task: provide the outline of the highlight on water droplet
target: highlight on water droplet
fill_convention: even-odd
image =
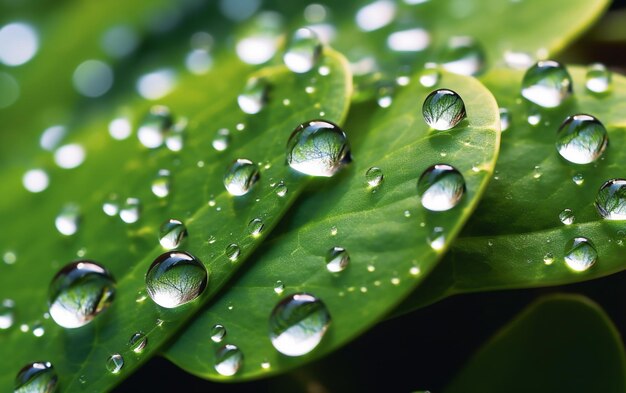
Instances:
[[[587,70],[586,77],[586,81],[585,85],[588,90],[594,93],[602,94],[608,91],[611,85],[611,81],[612,77],[611,73],[606,66],[600,63],[596,63],[589,66]]]
[[[459,124],[466,116],[466,111],[464,103],[461,97],[454,91],[447,89],[439,89],[430,93],[425,100],[422,107],[422,112],[425,122],[431,127],[436,130],[448,130]]]
[[[52,364],[46,361],[36,361],[38,362],[29,363],[22,367],[15,378],[14,393],[53,393],[56,389],[58,378],[57,374]]]
[[[84,326],[93,320],[96,316],[104,311],[112,304],[115,294],[115,281],[109,272],[103,267],[93,261],[81,260],[65,265],[54,277],[50,285],[48,300],[50,317],[59,325],[65,328],[76,328]]]
[[[216,343],[218,343],[222,341],[225,336],[226,336],[227,332],[224,326],[220,324],[215,324],[211,329],[211,340]]]
[[[235,160],[224,176],[223,182],[226,189],[232,196],[241,196],[247,194],[258,181],[260,177],[260,173],[257,165],[248,159],[241,158],[236,160]]]
[[[549,252],[545,254],[543,258],[543,261],[545,265],[551,265],[554,261],[554,255],[550,252]]]
[[[158,170],[157,176],[153,180],[151,186],[151,190],[154,195],[159,198],[165,198],[169,195],[170,191],[171,181],[171,174],[169,170],[165,169]]]
[[[5,330],[10,328],[13,326],[15,318],[15,302],[10,299],[4,299],[0,304],[0,330]]]
[[[377,167],[370,167],[366,172],[365,177],[369,188],[375,188],[379,187],[382,183],[384,179],[384,175],[381,169]]]
[[[324,303],[313,295],[305,293],[297,293],[286,297],[275,306],[269,318],[269,333],[272,344],[277,351],[288,356],[302,356],[312,351],[320,343],[326,332],[331,321],[331,317]]]
[[[109,372],[113,374],[119,374],[124,365],[124,358],[118,353],[112,355],[107,359],[106,363],[106,367]]]
[[[226,344],[217,350],[214,368],[221,376],[231,376],[236,374],[241,367],[243,362],[243,354],[237,346],[230,344]]]
[[[464,177],[458,170],[451,166],[446,164],[436,164],[426,169],[420,177],[417,184],[418,194],[420,196],[422,205],[427,209],[433,211],[444,211],[449,210],[456,206],[462,198],[466,190]]]
[[[170,130],[174,123],[173,118],[168,107],[160,105],[155,105],[150,109],[149,113],[145,116],[140,125],[137,132],[137,136],[141,144],[147,148],[154,149],[163,145],[166,133]]]
[[[128,344],[130,348],[133,352],[138,354],[142,352],[146,347],[148,343],[148,337],[142,332],[135,332],[131,337]]]
[[[537,63],[528,69],[525,74],[522,83],[521,93],[524,98],[544,108],[553,108],[558,106],[567,98],[572,94],[573,88],[572,78],[566,68],[561,64],[555,61],[549,60],[544,60]]]
[[[587,270],[593,266],[596,263],[598,256],[597,252],[590,240],[584,237],[575,237],[566,244],[564,258],[567,266],[572,270],[578,272],[582,272]]]
[[[598,191],[595,202],[596,209],[602,218],[608,220],[626,220],[626,179],[612,179],[605,182]]]
[[[243,91],[238,97],[238,105],[243,112],[249,114],[255,114],[260,112],[267,102],[268,96],[269,84],[265,79],[253,77],[247,81]]]
[[[179,247],[182,242],[187,238],[188,234],[187,230],[185,226],[180,220],[172,219],[168,219],[161,225],[159,235],[159,242],[165,250],[171,250]]]
[[[557,140],[555,144],[558,153],[569,162],[577,164],[587,164],[596,161],[604,152],[608,144],[608,135],[605,127],[600,121],[591,115],[580,114],[570,116],[562,123],[557,133]]]
[[[312,120],[300,124],[292,133],[287,144],[287,162],[292,169],[304,174],[314,176],[331,177],[351,161],[350,145],[345,134],[336,124],[323,120]]]
[[[305,73],[311,70],[317,63],[322,51],[322,46],[320,41],[315,32],[308,28],[300,28],[294,32],[286,52],[283,57],[283,60],[286,66],[292,71],[298,73]]]
[[[209,274],[206,268],[197,258],[186,252],[182,251],[165,252],[155,259],[147,272],[145,279],[148,294],[155,303],[164,308],[174,308],[192,301],[201,295],[208,285]]]
[[[472,37],[466,36],[457,36],[449,39],[448,43],[440,57],[440,64],[446,70],[458,74],[471,76],[480,74],[485,67],[486,59],[485,52],[481,44]]]
[[[340,272],[346,269],[350,262],[350,257],[348,253],[344,248],[335,246],[328,250],[325,261],[326,263],[326,267],[329,272],[336,273]]]
[[[573,209],[566,208],[559,213],[559,220],[565,225],[569,225],[573,224],[575,220],[575,216],[572,210]]]
[[[55,219],[55,226],[59,233],[66,236],[70,236],[75,234],[78,230],[80,217],[80,210],[79,206],[73,203],[65,205]]]

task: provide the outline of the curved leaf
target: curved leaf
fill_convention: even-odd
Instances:
[[[626,388],[626,364],[624,350],[618,331],[604,311],[596,304],[584,297],[573,295],[552,295],[540,299],[527,308],[497,334],[474,356],[446,390],[447,393],[476,391],[485,392],[533,392],[582,391],[623,392]]]
[[[464,97],[468,118],[448,132],[438,132],[428,128],[421,114],[421,104],[430,91],[415,82],[406,87],[388,109],[372,112],[371,105],[363,104],[354,107],[345,128],[353,142],[354,163],[333,185],[312,190],[278,229],[278,234],[262,248],[239,278],[194,321],[164,355],[188,371],[205,378],[222,380],[245,379],[282,372],[328,353],[364,331],[382,317],[428,274],[475,207],[490,176],[498,150],[499,134],[495,101],[487,90],[473,78],[444,73],[439,86],[453,89]],[[268,335],[270,313],[279,300],[298,292],[308,292],[322,299],[332,316],[331,327],[318,348],[303,357],[290,358],[282,355],[273,348]],[[459,205],[447,212],[429,212],[420,205],[415,184],[421,173],[433,164],[444,162],[457,168],[465,177],[467,192]],[[225,343],[238,345],[244,355],[244,364],[238,374],[230,378],[219,375],[214,368],[216,349]],[[331,247],[344,247],[350,255],[349,266],[341,273],[331,274],[325,267],[325,256]],[[365,172],[374,165],[384,172],[383,184],[373,190],[367,187]],[[222,324],[228,330],[224,341],[216,345],[210,338],[211,326]],[[428,240],[436,226],[443,228],[441,250],[432,249]],[[280,295],[273,290],[278,279],[286,286]],[[261,367],[267,361],[271,366]]]

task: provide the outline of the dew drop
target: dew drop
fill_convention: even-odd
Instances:
[[[509,110],[505,108],[499,108],[500,122],[501,128],[501,132],[503,132],[509,129],[511,122],[511,114]]]
[[[45,333],[45,329],[41,323],[38,322],[34,324],[32,328],[32,332],[35,337],[42,337]]]
[[[612,78],[611,73],[606,67],[605,65],[598,63],[590,65],[588,69],[586,75],[586,88],[590,91],[594,93],[604,93],[608,91],[610,87]]]
[[[283,293],[285,288],[285,287],[284,283],[280,280],[277,280],[274,286],[274,292],[279,295]]]
[[[187,252],[179,251],[165,253],[156,258],[150,267],[145,278],[147,291],[152,300],[160,306],[166,308],[174,308],[189,302],[195,299],[201,295],[207,286],[209,275],[204,265],[196,258]]]
[[[249,222],[248,227],[248,231],[252,237],[259,237],[262,233],[264,229],[265,225],[263,221],[259,218],[254,218]]]
[[[331,237],[332,236],[336,236],[338,232],[338,228],[336,226],[332,226],[330,230]]]
[[[140,353],[144,350],[148,343],[148,339],[146,335],[144,333],[140,332],[135,332],[131,337],[128,344],[130,348],[133,352],[138,354]]]
[[[350,147],[345,133],[335,124],[324,120],[312,120],[303,123],[296,128],[291,135],[287,144],[287,162],[292,169],[304,174],[314,176],[331,177],[351,161]]]
[[[379,187],[382,183],[384,179],[384,175],[381,169],[377,167],[371,167],[366,171],[365,178],[366,176],[366,181],[370,189],[371,188],[375,188]]]
[[[102,206],[102,209],[105,214],[112,217],[117,215],[119,212],[120,208],[117,200],[117,196],[115,195],[110,195],[105,201]]]
[[[13,326],[15,317],[15,302],[10,299],[4,299],[0,304],[0,330],[5,330],[10,328]]]
[[[235,375],[242,365],[243,361],[243,354],[237,346],[230,344],[226,344],[217,350],[214,368],[220,375],[229,376]]]
[[[443,249],[445,245],[445,235],[443,227],[434,227],[427,237],[427,240],[432,249],[436,251],[439,251]]]
[[[50,315],[57,324],[65,328],[77,328],[85,325],[92,321],[94,317],[107,309],[113,302],[115,295],[115,281],[108,271],[93,261],[81,260],[66,265],[55,275],[50,284],[48,302]]]
[[[545,265],[551,265],[554,261],[554,255],[551,253],[549,252],[545,254],[543,258],[543,261]]]
[[[465,182],[461,173],[452,166],[445,164],[438,164],[428,168],[423,172],[418,181],[417,186],[422,205],[427,209],[433,211],[445,211],[451,209],[459,203],[465,192]]]
[[[458,94],[451,90],[445,89],[439,89],[430,93],[425,100],[422,107],[422,111],[425,122],[431,127],[437,130],[448,130],[454,127],[462,121],[466,116],[466,111],[464,103],[462,99]]]
[[[33,193],[38,193],[43,191],[48,188],[49,182],[49,177],[46,171],[42,169],[31,169],[24,174],[22,178],[22,182],[26,190]]]
[[[331,321],[331,317],[326,307],[322,301],[312,295],[304,293],[298,293],[289,296],[279,302],[272,311],[269,320],[269,333],[272,344],[277,351],[288,356],[302,356],[312,351],[321,341]]]
[[[106,367],[109,372],[113,374],[119,374],[124,365],[124,360],[122,356],[118,353],[112,355],[107,359],[106,363]]]
[[[80,210],[77,204],[66,204],[62,209],[55,219],[55,226],[60,234],[67,236],[70,236],[75,234],[78,230],[80,218]]]
[[[281,15],[276,12],[266,11],[260,13],[252,19],[246,30],[245,35],[236,42],[236,52],[239,58],[246,63],[251,64],[261,64],[266,62],[271,59],[276,52],[282,30],[283,21]]]
[[[119,215],[122,221],[128,224],[134,223],[138,221],[140,217],[141,205],[140,200],[136,198],[127,198],[124,204],[120,210]]]
[[[572,210],[568,208],[566,208],[559,213],[559,220],[565,225],[569,225],[573,224],[575,220],[575,216]]]
[[[566,263],[569,268],[577,272],[585,271],[592,267],[597,262],[597,252],[590,240],[584,237],[576,237],[568,242],[565,248],[565,256],[564,258]]]
[[[527,117],[527,121],[529,125],[534,126],[538,126],[542,119],[541,113],[535,108],[531,108],[528,113]]]
[[[151,186],[151,190],[154,195],[159,198],[165,198],[169,195],[170,191],[171,183],[171,176],[170,171],[165,169],[158,170],[157,176],[153,180]]]
[[[285,185],[283,181],[280,181],[275,187],[275,191],[276,195],[280,197],[284,197],[287,194],[288,190],[287,186]]]
[[[579,186],[583,185],[584,181],[584,176],[580,173],[576,173],[578,174],[573,175],[572,180],[575,184]]]
[[[28,62],[35,56],[39,48],[39,40],[37,32],[34,27],[29,24],[18,22],[14,22],[4,25],[0,30],[0,62],[8,66],[19,66]]]
[[[223,182],[226,189],[232,196],[241,196],[247,194],[260,178],[260,173],[257,165],[248,159],[236,159],[224,176]]]
[[[626,179],[612,179],[605,182],[598,191],[595,202],[596,209],[602,218],[608,220],[626,220]]]
[[[286,52],[283,57],[283,60],[286,66],[292,71],[298,73],[305,73],[311,70],[316,64],[321,54],[322,48],[321,42],[315,32],[307,28],[301,28],[296,30],[292,37]]]
[[[15,252],[13,251],[6,251],[3,255],[3,261],[5,264],[10,265],[14,264],[17,260],[17,256]]]
[[[40,145],[44,150],[51,151],[55,150],[66,135],[67,131],[66,127],[59,125],[55,125],[49,127],[44,130],[40,138]]]
[[[233,243],[227,246],[225,250],[225,254],[230,261],[235,262],[239,258],[241,251],[240,247],[237,244]]]
[[[392,22],[396,14],[396,5],[393,1],[385,0],[378,0],[363,6],[363,7],[358,10],[355,16],[355,20],[358,27],[363,31],[372,31],[377,30],[387,25]]]
[[[270,362],[268,361],[263,361],[261,364],[261,368],[264,370],[268,370],[271,366]]]
[[[170,130],[173,125],[173,118],[168,107],[157,105],[151,108],[149,112],[144,118],[139,127],[137,132],[137,136],[141,144],[147,148],[153,149],[162,146],[165,140],[166,133]]]
[[[336,273],[345,270],[348,266],[350,262],[350,257],[348,253],[344,248],[340,247],[334,247],[329,249],[326,255],[326,267],[329,272]]]
[[[528,69],[525,74],[522,83],[521,93],[524,98],[542,107],[549,108],[553,108],[558,106],[568,97],[572,94],[573,86],[572,78],[565,67],[561,64],[555,61],[549,60],[540,61]]]
[[[431,39],[429,32],[422,28],[412,28],[410,29],[396,31],[390,34],[387,38],[387,45],[392,51],[401,52],[419,52],[425,50],[430,45]]]
[[[132,132],[132,127],[129,119],[124,117],[120,117],[112,120],[109,124],[108,129],[109,133],[113,139],[118,140],[123,140],[129,137]]]
[[[267,102],[269,84],[265,79],[251,78],[246,84],[242,93],[238,97],[238,105],[243,112],[249,114],[255,114],[261,111]]]
[[[393,102],[393,97],[395,86],[390,84],[384,84],[377,89],[377,96],[376,98],[378,106],[382,108],[386,108],[390,107]]]
[[[555,146],[560,155],[568,161],[577,164],[587,164],[595,161],[602,155],[608,144],[608,137],[607,132],[602,123],[592,116],[584,114],[569,116],[562,124],[557,133],[557,140]]]
[[[223,151],[227,149],[230,143],[231,139],[230,131],[226,128],[222,128],[217,131],[212,143],[213,148],[217,151]]]
[[[483,47],[473,38],[468,36],[457,36],[450,39],[444,51],[440,57],[441,66],[448,71],[463,75],[476,75],[482,72],[485,67],[486,57]]]
[[[419,80],[420,84],[424,87],[429,88],[433,87],[438,84],[441,76],[441,74],[436,64],[432,63],[426,63],[423,70],[419,73]]]
[[[58,378],[53,366],[50,362],[34,362],[26,365],[19,371],[15,379],[14,393],[53,393],[56,389]]]
[[[227,332],[224,326],[220,324],[215,324],[211,329],[211,340],[216,343],[218,343],[222,341],[225,336],[226,336]]]
[[[81,165],[85,158],[86,154],[84,148],[79,144],[68,144],[58,148],[54,154],[54,159],[56,164],[61,168],[68,169],[72,169],[77,167]]]
[[[188,234],[187,230],[185,226],[181,221],[174,219],[169,219],[163,223],[160,228],[159,238],[159,242],[164,250],[171,250],[179,247],[182,242],[187,238]]]

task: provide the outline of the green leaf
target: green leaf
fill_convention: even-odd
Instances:
[[[165,353],[168,358],[187,371],[205,378],[220,380],[246,379],[283,372],[328,353],[365,331],[382,317],[429,273],[475,207],[492,172],[499,145],[499,130],[496,104],[489,92],[474,79],[452,74],[444,74],[439,85],[455,90],[465,101],[468,118],[448,132],[438,132],[427,127],[421,113],[421,105],[430,91],[416,81],[402,90],[388,109],[373,111],[371,102],[354,106],[345,128],[353,144],[354,165],[336,179],[336,183],[311,190],[277,230],[277,234],[262,247],[237,280],[197,318]],[[315,351],[301,357],[285,357],[273,348],[268,335],[270,313],[279,300],[297,292],[308,292],[320,298],[326,305],[333,319],[328,332]],[[421,207],[416,185],[421,173],[430,166],[442,162],[452,165],[462,173],[467,185],[467,192],[458,206],[448,212],[430,212]],[[244,353],[244,365],[236,376],[229,378],[220,376],[214,368],[216,350],[225,343],[237,345]],[[332,247],[344,247],[351,257],[348,267],[340,273],[330,273],[325,266],[325,256]],[[379,167],[385,176],[382,184],[373,190],[368,187],[365,174],[370,167]],[[428,239],[436,226],[442,228],[445,239],[440,250],[431,249]],[[228,330],[225,339],[218,345],[210,339],[211,326],[222,324]],[[285,283],[284,293],[278,294],[273,290],[278,279]],[[263,362],[269,362],[269,368],[261,368]]]
[[[188,126],[183,132],[186,146],[178,155],[165,150],[145,151],[135,139],[117,142],[106,136],[107,119],[98,119],[84,128],[75,138],[86,147],[87,159],[79,168],[69,171],[53,167],[48,153],[40,155],[40,163],[49,169],[52,180],[49,188],[40,194],[31,194],[21,188],[21,172],[3,173],[3,181],[16,192],[3,194],[0,207],[12,230],[3,233],[2,248],[13,250],[17,256],[15,264],[2,266],[1,284],[3,296],[16,301],[16,320],[12,328],[1,333],[2,349],[13,355],[0,360],[1,367],[7,371],[0,376],[1,390],[10,390],[14,376],[23,364],[42,359],[54,363],[63,391],[105,390],[119,382],[141,364],[223,285],[286,211],[309,178],[297,174],[285,165],[285,145],[290,134],[301,122],[322,116],[340,124],[346,116],[351,90],[351,78],[344,57],[326,47],[319,64],[329,68],[328,76],[313,74],[297,75],[280,66],[261,70],[256,74],[271,84],[270,101],[258,115],[245,116],[237,106],[236,96],[246,82],[241,77],[242,67],[231,57],[221,58],[220,69],[204,77],[189,76],[167,100],[174,113],[189,116]],[[83,328],[65,330],[44,317],[49,282],[57,270],[68,262],[82,258],[92,259],[103,264],[117,280],[116,298],[111,307]],[[200,300],[172,309],[162,309],[145,297],[145,274],[152,261],[163,252],[156,239],[160,224],[170,218],[182,219],[190,235],[182,247],[200,259],[210,272],[209,285]],[[234,159],[246,157],[260,164],[262,178],[245,197],[231,197],[224,188],[223,175]],[[102,213],[102,204],[111,192],[123,199],[130,196],[139,197],[143,204],[142,218],[135,224],[129,225]],[[69,201],[79,203],[82,219],[77,235],[65,238],[54,231],[54,219],[60,208]],[[172,194],[167,201],[160,200],[150,193],[151,181],[159,169],[164,167],[172,171]],[[230,128],[232,141],[226,151],[218,152],[211,145],[217,129]],[[121,374],[115,375],[106,372],[105,361],[112,353],[120,353],[125,361]],[[134,354],[127,342],[136,331],[148,336],[148,345],[141,354]],[[255,218],[263,219],[266,228],[256,239],[248,233],[248,223]],[[43,337],[21,332],[19,326],[25,324],[32,330],[39,320],[45,330]],[[230,243],[237,244],[241,251],[238,259],[232,263],[224,253]],[[289,190],[284,197],[278,196],[271,184],[282,180]],[[145,103],[136,104],[136,116],[145,110]],[[305,87],[313,87],[313,93],[306,92]]]
[[[542,392],[573,391],[623,392],[626,388],[626,364],[623,346],[618,331],[604,311],[595,303],[584,297],[573,295],[552,295],[540,299],[526,309],[491,339],[470,361],[445,391],[446,393],[475,391],[487,393],[494,392]]]
[[[626,172],[623,165],[626,159],[626,78],[614,74],[610,92],[600,95],[585,89],[585,69],[578,67],[568,67],[574,81],[574,95],[559,108],[540,111],[542,119],[538,126],[528,125],[527,118],[533,107],[518,99],[523,73],[509,70],[495,70],[483,79],[496,96],[501,106],[510,109],[512,120],[509,130],[503,133],[501,154],[496,167],[496,174],[476,212],[444,260],[422,286],[400,308],[400,313],[454,294],[479,291],[559,285],[588,280],[612,274],[625,269],[626,225],[625,221],[609,221],[601,218],[594,205],[598,190],[606,180],[613,178],[626,178]],[[609,146],[597,162],[585,165],[572,164],[561,158],[555,147],[556,131],[567,116],[579,113],[591,114],[600,120],[608,130]],[[598,253],[598,262],[585,272],[574,272],[567,267],[564,261],[566,243],[579,235],[591,240]],[[562,225],[558,215],[566,208],[571,209],[576,217],[573,225]],[[575,175],[582,175],[584,182],[579,186],[572,180]],[[555,262],[548,264],[543,262],[547,254],[551,254]]]

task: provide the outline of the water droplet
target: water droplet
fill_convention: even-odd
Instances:
[[[443,249],[445,245],[445,238],[444,229],[441,227],[434,227],[432,231],[428,234],[427,240],[432,249],[436,251],[439,251]]]
[[[257,165],[248,159],[236,159],[233,163],[225,175],[223,181],[226,190],[233,196],[241,196],[247,194],[260,178],[260,173]]]
[[[59,232],[63,235],[68,236],[74,235],[78,229],[80,217],[80,210],[77,204],[66,204],[62,209],[55,219],[55,226]]]
[[[409,273],[414,276],[416,276],[420,274],[421,272],[420,268],[416,266],[412,266],[409,270]]]
[[[165,198],[169,195],[170,191],[171,181],[171,177],[170,170],[162,169],[158,171],[156,178],[152,181],[151,188],[152,192],[156,197],[161,198]]]
[[[213,59],[210,52],[205,49],[192,49],[185,58],[185,64],[188,70],[192,73],[197,75],[201,75],[206,74],[210,70],[213,65]]]
[[[279,295],[283,293],[285,288],[285,287],[284,283],[280,280],[277,280],[274,286],[274,292]]]
[[[38,322],[34,324],[32,328],[32,332],[35,337],[42,337],[45,333],[45,329],[41,323]]]
[[[382,108],[386,108],[390,107],[393,102],[393,96],[395,89],[395,85],[391,84],[382,84],[377,90],[376,95],[377,93],[377,104]]]
[[[187,118],[182,118],[174,124],[169,131],[165,136],[165,144],[168,149],[173,152],[178,152],[182,150],[184,145],[184,132],[187,126],[188,122]]]
[[[217,131],[212,143],[213,148],[217,151],[223,151],[227,149],[230,143],[231,139],[230,131],[226,128],[222,128]]]
[[[54,154],[54,159],[56,164],[60,167],[66,169],[72,169],[77,167],[81,165],[85,158],[86,154],[84,149],[81,145],[77,144],[68,144],[58,148]]]
[[[396,285],[396,286],[400,284],[400,279],[397,277],[392,277],[390,281],[392,285]]]
[[[586,75],[586,88],[590,91],[596,93],[604,93],[608,91],[610,87],[612,78],[611,73],[606,67],[605,65],[598,63],[591,65],[588,69]]]
[[[580,173],[576,173],[578,174],[573,175],[572,180],[577,186],[583,185],[584,181],[584,176]]]
[[[499,108],[501,130],[501,132],[503,132],[509,129],[511,122],[511,114],[509,110],[505,108]]]
[[[151,108],[149,112],[144,118],[137,132],[137,136],[142,145],[151,149],[157,148],[163,145],[166,133],[170,130],[173,125],[173,118],[168,107],[157,105]]]
[[[450,38],[446,47],[440,58],[441,66],[448,71],[463,75],[476,75],[482,72],[485,66],[486,56],[483,47],[474,38],[467,36],[458,36]]]
[[[432,63],[426,63],[423,70],[419,73],[419,81],[422,86],[427,88],[434,87],[439,81],[441,74],[436,64]]]
[[[350,257],[348,253],[344,248],[340,247],[334,247],[329,249],[326,256],[326,267],[329,272],[337,273],[342,271],[346,269],[350,262]]]
[[[280,197],[284,197],[287,194],[288,190],[287,186],[285,185],[283,181],[280,181],[275,187],[275,191],[276,195]]]
[[[559,220],[565,225],[569,225],[573,224],[575,220],[575,216],[572,210],[568,208],[566,208],[559,213]]]
[[[412,28],[405,30],[397,31],[390,34],[387,38],[387,45],[392,51],[401,52],[417,52],[425,50],[430,45],[431,39],[429,32],[422,28]]]
[[[242,365],[243,361],[243,354],[237,346],[230,344],[226,344],[217,350],[214,368],[220,375],[229,376],[235,375]]]
[[[405,210],[403,213],[404,217],[409,218],[411,217],[411,212],[409,210]]]
[[[326,307],[322,301],[312,295],[304,293],[298,293],[289,296],[279,302],[272,311],[269,321],[270,331],[270,339],[275,349],[286,356],[301,356],[309,353],[320,343],[331,321],[331,317]]]
[[[24,174],[22,178],[22,182],[26,190],[33,193],[38,193],[43,191],[48,188],[49,182],[49,177],[47,173],[42,169],[31,169]]]
[[[268,370],[271,366],[270,362],[268,361],[263,361],[261,364],[261,368],[264,370]]]
[[[215,324],[211,329],[211,340],[214,342],[218,343],[222,341],[225,336],[226,336],[227,332],[224,326],[220,324]]]
[[[225,250],[225,254],[230,261],[234,262],[238,259],[241,252],[241,251],[240,247],[236,244],[232,243],[227,246]]]
[[[542,118],[541,113],[536,109],[538,108],[532,108],[528,110],[527,121],[531,126],[536,126],[540,123]]]
[[[14,393],[53,393],[56,388],[58,377],[51,363],[49,362],[34,362],[26,365],[19,371],[15,379],[15,384]]]
[[[365,178],[366,176],[366,181],[369,187],[371,188],[375,188],[379,187],[382,183],[384,179],[384,175],[381,169],[377,167],[371,167],[366,171]]]
[[[558,106],[568,97],[572,94],[573,84],[571,77],[566,68],[558,62],[549,60],[540,61],[528,69],[525,74],[523,79],[521,93],[524,98],[540,106],[547,108],[553,108]]]
[[[321,54],[322,48],[321,43],[317,35],[311,29],[305,28],[300,28],[294,32],[286,52],[283,57],[283,60],[286,66],[292,71],[298,73],[305,73],[311,70],[316,64]]]
[[[39,40],[37,32],[34,27],[28,24],[20,22],[15,22],[4,25],[0,30],[0,62],[8,66],[18,66],[24,64],[33,58],[37,52],[39,47]]]
[[[73,74],[72,79],[73,85],[77,92],[84,96],[93,98],[102,96],[109,91],[113,84],[114,80],[114,75],[113,68],[108,64],[102,61],[94,59],[89,59],[78,65]]]
[[[336,236],[338,232],[338,228],[336,226],[332,226],[330,230],[331,237],[332,236]]]
[[[160,306],[167,308],[174,308],[189,302],[195,299],[201,295],[207,286],[209,275],[206,268],[198,259],[186,252],[180,251],[167,252],[156,258],[150,267],[145,278],[147,291],[152,300]]]
[[[117,196],[113,194],[109,196],[102,206],[103,212],[108,216],[116,216],[119,212],[119,205],[117,200]]]
[[[265,79],[251,78],[246,84],[242,93],[238,97],[238,104],[242,111],[248,114],[255,114],[261,111],[261,109],[266,105],[269,85]]]
[[[128,344],[131,350],[136,353],[138,354],[142,352],[145,348],[147,346],[148,340],[147,336],[144,333],[140,332],[135,332],[131,337]]]
[[[445,89],[439,89],[430,93],[425,100],[422,107],[422,111],[425,122],[431,127],[437,130],[448,130],[454,127],[462,121],[466,116],[466,111],[464,103],[462,99],[458,94],[451,90]]]
[[[214,244],[216,241],[217,240],[215,236],[214,235],[210,235],[212,236],[209,236],[208,240],[207,240],[209,244]]]
[[[599,190],[595,201],[595,205],[599,214],[603,219],[610,220],[626,220],[626,179],[611,179],[604,183]]]
[[[132,127],[129,119],[124,117],[120,117],[112,120],[109,124],[108,129],[109,133],[113,139],[119,140],[123,140],[129,137],[132,132]]]
[[[180,246],[181,242],[185,240],[188,234],[185,225],[181,221],[174,219],[169,219],[163,223],[160,228],[159,241],[162,247],[166,250],[171,250],[176,248]]]
[[[4,299],[0,305],[0,330],[5,330],[10,328],[13,326],[15,317],[15,302],[10,299]]]
[[[562,124],[557,133],[557,140],[555,145],[557,150],[561,156],[570,162],[577,164],[587,164],[597,160],[603,153],[608,143],[608,137],[607,132],[602,123],[592,116],[584,114],[569,116]]]
[[[541,169],[539,165],[535,165],[533,169],[533,178],[536,179],[540,179],[542,175]]]
[[[592,267],[597,262],[597,252],[590,240],[584,237],[576,237],[569,241],[565,248],[565,261],[568,267],[573,270],[579,272],[585,271]]]
[[[151,100],[158,100],[170,93],[175,88],[177,81],[177,75],[175,70],[166,68],[164,69],[160,69],[146,74],[139,77],[136,84],[136,88],[139,94],[146,99]]]
[[[52,151],[57,148],[60,143],[66,135],[67,131],[66,127],[59,125],[55,125],[49,127],[44,130],[40,138],[40,145],[43,149],[48,151]]]
[[[551,265],[554,261],[554,255],[551,253],[549,252],[545,254],[543,258],[543,261],[545,265]]]
[[[57,324],[65,328],[77,328],[85,325],[92,321],[94,317],[107,309],[113,301],[115,294],[115,281],[108,271],[93,261],[82,260],[65,265],[54,277],[50,285],[48,302],[50,315]]]
[[[296,128],[291,135],[287,144],[287,162],[291,168],[301,173],[313,176],[331,177],[351,161],[350,147],[345,133],[335,124],[324,120],[311,120],[303,123]]]
[[[248,231],[252,237],[259,237],[262,233],[264,229],[264,222],[259,218],[255,218],[249,222],[248,227]]]
[[[127,198],[124,204],[120,210],[119,215],[123,222],[130,224],[134,223],[138,221],[140,217],[141,205],[140,200],[136,198]]]
[[[444,164],[438,164],[428,168],[423,172],[418,181],[417,186],[422,205],[427,209],[433,211],[445,211],[450,209],[457,205],[463,196],[465,191],[465,182],[461,173],[452,166]]]
[[[106,367],[109,372],[113,374],[117,374],[120,372],[124,365],[124,361],[123,356],[118,353],[112,355],[107,359],[106,363]]]
[[[364,6],[357,11],[355,18],[358,27],[364,31],[372,31],[377,30],[387,25],[392,22],[396,14],[396,5],[394,2],[387,0],[379,0]]]
[[[250,22],[243,37],[238,40],[236,44],[236,52],[239,58],[246,63],[251,64],[261,64],[266,62],[272,58],[276,51],[282,32],[283,20],[281,15],[276,12],[264,11],[256,15]]]
[[[6,251],[3,255],[3,262],[6,264],[11,265],[15,263],[17,259],[17,256],[15,252],[13,251]]]

